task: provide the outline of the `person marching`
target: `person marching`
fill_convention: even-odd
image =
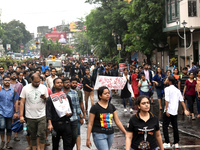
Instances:
[[[90,69],[88,68],[86,68],[85,71],[86,74],[83,79],[83,88],[85,96],[85,110],[86,108],[85,112],[87,116],[88,112],[88,100],[90,96],[91,106],[94,105],[94,89],[92,83],[92,78],[89,73],[90,73]]]
[[[138,82],[139,82],[137,78],[139,71],[137,67],[134,71],[134,72],[131,77],[132,87],[134,94],[134,95],[136,99],[139,95]]]
[[[150,101],[148,97],[144,95],[142,95],[138,97],[136,101],[136,105],[138,106],[138,113],[131,117],[127,128],[126,141],[126,150],[134,150],[143,149],[158,150],[157,148],[157,143],[159,147],[161,149],[159,150],[164,150],[163,145],[162,139],[160,131],[159,122],[158,118],[151,113],[150,110]]]
[[[196,85],[197,83],[195,79],[194,81],[194,73],[190,72],[189,74],[189,78],[190,79],[186,80],[185,85],[183,92],[183,99],[185,98],[187,99],[187,103],[189,110],[191,117],[192,115],[192,120],[195,120],[194,111],[194,104],[196,97]]]
[[[60,138],[62,135],[63,143],[63,149],[66,150],[72,150],[72,135],[70,123],[70,117],[71,117],[73,112],[72,111],[73,109],[71,100],[70,96],[67,95],[62,91],[63,85],[62,79],[58,78],[57,78],[53,80],[53,81],[55,89],[55,93],[50,95],[51,96],[47,99],[46,106],[46,114],[48,122],[48,128],[50,132],[51,130],[52,132],[53,128],[56,133],[56,136],[52,134],[52,149],[54,150],[58,150],[59,148],[59,144]],[[62,101],[68,101],[69,107],[71,108],[65,108],[67,102],[59,102]],[[57,100],[60,104],[58,105],[64,109],[60,109],[57,104],[56,106],[56,102]],[[72,110],[71,111],[71,113],[67,112],[68,109]],[[62,100],[61,98],[62,96]]]
[[[126,131],[123,126],[121,122],[118,117],[116,109],[112,104],[108,102],[110,98],[110,93],[108,88],[104,86],[102,87],[100,87],[97,92],[99,101],[91,107],[89,115],[89,122],[87,132],[87,139],[86,146],[90,149],[92,145],[90,139],[91,132],[92,132],[93,138],[93,140],[97,149],[100,150],[110,150],[111,147],[113,142],[114,134],[113,124],[112,120],[114,119],[114,120],[116,124],[123,133],[126,134]]]
[[[164,145],[163,143],[164,148],[168,148],[172,145],[170,145],[168,129],[170,122],[171,122],[173,128],[173,132],[174,140],[173,147],[178,148],[179,148],[179,144],[178,146],[179,140],[179,134],[178,129],[177,118],[179,102],[180,101],[183,107],[184,111],[184,112],[187,116],[189,114],[186,108],[181,92],[178,88],[176,88],[174,84],[175,84],[175,79],[173,76],[169,76],[167,80],[169,86],[164,89],[165,95],[165,109],[163,115],[163,130],[165,141]]]
[[[156,90],[159,104],[159,109],[162,110],[162,106],[161,103],[162,105],[162,100],[164,92],[164,83],[163,82],[165,81],[163,81],[165,77],[164,73],[163,75],[162,72],[162,71],[160,67],[158,67],[156,73],[156,74],[153,78],[152,80],[154,80],[151,82],[155,83]]]

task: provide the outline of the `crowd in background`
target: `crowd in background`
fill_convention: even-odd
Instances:
[[[177,100],[183,101],[187,102],[187,107],[189,114],[193,120],[200,117],[200,72],[198,67],[193,62],[191,69],[189,66],[183,67],[181,74],[176,67],[173,71],[167,70],[165,74],[162,68],[158,67],[153,72],[150,65],[146,64],[138,66],[134,63],[125,65],[123,72],[119,72],[119,63],[91,62],[82,62],[84,61],[67,62],[63,64],[63,70],[59,72],[50,64],[48,67],[45,62],[39,63],[30,63],[12,64],[7,66],[7,70],[2,66],[0,66],[0,83],[1,87],[0,94],[0,105],[5,108],[0,109],[0,116],[5,124],[0,127],[0,131],[2,136],[1,148],[13,148],[9,143],[11,139],[11,131],[10,127],[11,123],[16,121],[19,116],[21,122],[27,122],[28,130],[27,138],[28,144],[27,150],[32,149],[43,150],[45,146],[50,145],[48,141],[48,132],[45,124],[48,123],[48,128],[51,132],[54,129],[59,136],[52,137],[53,149],[58,149],[59,145],[60,136],[62,136],[64,149],[72,149],[76,143],[78,150],[80,149],[80,127],[84,119],[89,121],[87,141],[87,146],[91,147],[90,136],[92,131],[95,144],[98,149],[106,149],[101,146],[106,144],[99,141],[100,133],[108,135],[113,135],[112,120],[113,119],[122,132],[134,143],[133,134],[127,134],[116,113],[115,107],[111,104],[112,95],[119,94],[122,100],[125,114],[129,110],[132,114],[134,109],[140,110],[138,115],[144,114],[148,116],[148,113],[150,109],[149,105],[154,103],[153,98],[154,91],[156,91],[159,104],[159,110],[164,110],[166,116],[169,117],[168,109],[171,107],[169,101],[170,93],[169,91],[175,87],[178,91],[174,90],[178,96]],[[115,77],[119,76],[123,77],[126,81],[124,88],[119,92],[118,90],[110,90],[106,87],[101,87],[98,92],[99,103],[94,103],[94,86],[98,76],[111,76]],[[65,98],[69,100],[72,113],[66,113],[63,118],[55,114],[57,111],[52,102],[54,98],[50,95],[62,92],[66,94]],[[9,113],[5,113],[12,105],[7,106],[7,102],[3,102],[3,97],[9,89],[12,94],[7,98],[14,101],[15,107]],[[158,137],[156,139],[160,148],[162,149],[162,140],[160,136],[159,124],[155,124],[155,133]],[[134,128],[133,120],[137,121],[137,118],[132,118],[128,124],[132,126],[126,131],[132,132]],[[108,136],[107,148],[110,149],[114,137]],[[99,124],[99,122],[103,121],[107,122],[104,117],[109,118],[110,124]],[[166,120],[166,128],[174,118],[176,123],[178,118],[171,117],[172,120]],[[165,146],[170,143],[167,139],[168,132],[164,131],[165,135]],[[162,100],[165,95],[165,103],[170,105],[163,109]],[[4,139],[4,128],[7,128],[7,143]],[[194,106],[195,101],[197,106],[198,114],[195,117]],[[142,106],[143,99],[148,106],[146,111]],[[20,141],[16,132],[13,140]],[[88,104],[90,98],[92,108],[89,111]],[[183,113],[187,113],[183,102]],[[150,143],[151,146],[156,147],[155,143]],[[128,110],[126,99],[128,99],[129,105]],[[136,102],[139,107],[133,107]],[[104,114],[109,114],[109,116],[100,116]],[[131,147],[134,148],[136,146],[132,143]],[[178,140],[173,143],[178,145]],[[102,107],[109,109],[105,111]],[[14,113],[14,117],[12,117],[11,113]],[[172,126],[177,126],[175,122]],[[106,129],[110,125],[110,130]],[[175,112],[174,116],[178,116]],[[151,118],[154,114],[150,114]],[[97,125],[94,129],[93,125]],[[173,129],[177,131],[177,127]],[[130,145],[130,141],[126,142]],[[179,90],[181,94],[180,98]],[[100,113],[102,110],[104,113]]]

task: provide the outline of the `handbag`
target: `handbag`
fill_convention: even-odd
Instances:
[[[162,88],[163,86],[162,80],[163,80],[162,76],[161,74],[160,81],[159,80],[158,85],[156,85],[156,88]]]
[[[153,94],[153,87],[149,84],[148,80],[146,80],[148,84],[149,89],[148,94],[149,92],[149,96],[150,98]]]

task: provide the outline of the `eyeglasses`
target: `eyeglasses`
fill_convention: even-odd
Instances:
[[[3,80],[6,81],[11,81],[9,80]]]

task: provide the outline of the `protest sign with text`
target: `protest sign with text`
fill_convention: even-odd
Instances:
[[[69,114],[72,113],[72,111],[70,107],[69,100],[67,98],[66,94],[63,92],[58,92],[60,93],[56,93],[51,95],[50,96],[52,100],[52,102],[58,115],[60,118],[66,115],[67,112]]]
[[[96,83],[94,88],[96,91],[99,87],[104,86],[105,86],[112,90],[113,89],[123,89],[127,81],[127,80],[122,77],[118,77],[102,76],[98,76],[96,80]]]

